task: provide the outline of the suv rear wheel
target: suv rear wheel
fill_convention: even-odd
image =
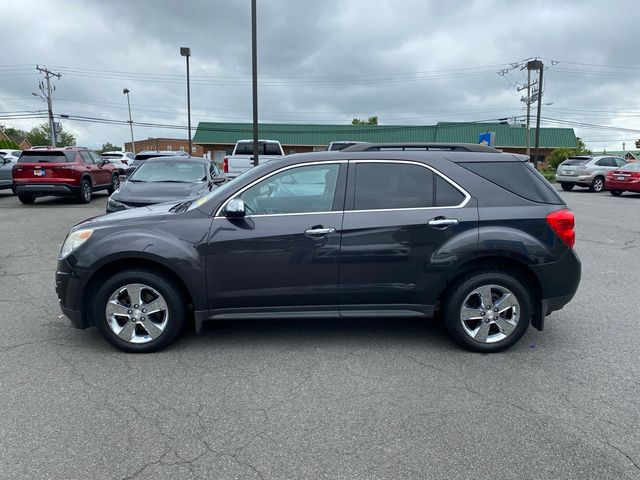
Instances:
[[[592,192],[596,192],[598,193],[603,191],[604,189],[604,178],[600,176],[599,176],[593,179],[593,181],[589,188]]]
[[[451,336],[467,349],[477,352],[489,353],[502,351],[512,346],[524,335],[530,323],[531,307],[531,300],[527,290],[519,280],[508,274],[501,272],[489,272],[485,273],[477,273],[453,285],[446,301],[444,310],[446,326]]]
[[[623,192],[622,190],[611,190],[610,193],[611,195],[616,196],[621,196]]]
[[[35,200],[35,196],[33,194],[27,193],[22,193],[18,194],[18,196],[19,201],[23,204],[33,204]]]
[[[169,278],[153,271],[138,269],[131,269],[122,272],[108,279],[97,291],[93,305],[93,314],[96,325],[106,340],[114,346],[126,352],[143,353],[157,351],[171,343],[182,330],[187,314],[183,297],[180,291]]]
[[[77,196],[78,203],[89,203],[92,198],[92,191],[91,182],[86,178],[81,181],[80,189]]]
[[[575,185],[572,183],[568,183],[564,182],[562,183],[561,184],[561,188],[566,191],[571,191],[574,187]]]

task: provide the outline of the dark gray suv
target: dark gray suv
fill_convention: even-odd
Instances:
[[[581,266],[574,249],[574,219],[561,197],[524,158],[476,146],[440,145],[435,148],[358,147],[361,151],[330,152],[294,155],[256,167],[197,200],[141,208],[90,219],[72,228],[63,245],[56,274],[56,288],[62,310],[78,329],[95,325],[110,343],[128,352],[150,352],[170,344],[190,319],[199,331],[204,321],[222,319],[393,317],[429,318],[439,314],[453,338],[471,351],[497,352],[517,343],[530,324],[542,331],[546,316],[570,302],[579,284]]]

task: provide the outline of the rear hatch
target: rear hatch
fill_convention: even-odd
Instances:
[[[559,174],[564,175],[578,175],[578,172],[583,170],[584,166],[591,160],[591,157],[585,156],[578,156],[574,157],[571,157],[566,160],[560,164],[557,170]]]
[[[13,179],[19,182],[38,183],[49,183],[53,181],[60,183],[73,181],[72,170],[76,164],[76,151],[39,150],[37,151],[24,151],[13,169]]]

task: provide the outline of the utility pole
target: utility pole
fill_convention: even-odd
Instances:
[[[189,59],[191,55],[191,51],[189,47],[180,47],[180,55],[186,57],[186,68],[187,90],[187,98],[188,120],[188,140],[189,156],[193,155],[192,148],[191,122],[190,99],[190,80],[189,63]]]
[[[52,97],[51,78],[54,77],[61,78],[61,74],[52,72],[46,68],[42,68],[36,65],[37,70],[45,75],[46,83],[46,93],[45,90],[44,85],[41,81],[40,85],[40,89],[44,95],[45,95],[48,107],[49,125],[51,141],[51,146],[55,148],[56,146],[56,134],[53,114],[52,101]]]
[[[544,66],[542,61],[536,59],[527,62],[527,67],[528,71],[534,70],[538,70],[538,84],[536,100],[537,102],[537,115],[536,124],[534,165],[537,165],[539,158],[539,141],[540,133],[541,111],[543,91],[543,76]]]
[[[530,124],[531,90],[531,70],[527,69],[527,88],[526,111],[527,109],[526,118],[526,155],[530,157]]]
[[[133,124],[131,115],[130,98],[129,96],[130,90],[126,88],[123,89],[123,94],[127,96],[128,107],[129,117],[130,132],[131,136],[132,152],[135,156],[136,151],[135,146],[133,130]]]
[[[252,44],[252,85],[253,107],[253,165],[257,166],[259,162],[259,150],[258,127],[258,107],[257,84],[257,40],[256,11],[256,0],[251,0]]]

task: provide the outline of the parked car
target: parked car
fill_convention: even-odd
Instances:
[[[246,171],[254,167],[253,152],[253,140],[239,140],[236,144],[231,156],[224,157],[223,162],[223,170],[229,178],[234,178]],[[285,154],[279,141],[271,140],[259,140],[259,149],[258,164],[267,163],[273,160],[279,159]]]
[[[115,165],[121,175],[124,175],[125,171],[128,166],[134,159],[134,155],[132,152],[118,151],[109,151],[101,153],[101,157],[108,160]]]
[[[22,152],[22,151],[8,149],[0,149],[0,190],[7,189],[13,189],[13,185],[12,172],[13,166],[17,161]]]
[[[575,156],[567,159],[558,166],[556,173],[556,181],[559,182],[563,190],[570,191],[576,186],[587,187],[594,192],[602,192],[605,188],[605,180],[607,173],[620,167],[628,163],[623,158],[610,156]]]
[[[427,318],[440,311],[450,335],[466,348],[481,352],[496,352],[514,345],[531,325],[542,331],[546,316],[571,301],[579,284],[581,264],[574,250],[574,217],[560,196],[523,156],[476,149],[474,144],[467,149],[393,152],[328,152],[293,155],[257,166],[195,201],[149,206],[90,219],[72,228],[63,243],[56,274],[56,288],[62,311],[78,329],[95,325],[111,344],[128,352],[156,351],[172,342],[190,317],[199,331],[204,321],[216,319],[399,317]]]
[[[351,146],[363,143],[367,143],[366,142],[354,141],[333,141],[335,142],[331,142],[328,146],[327,151],[339,151]]]
[[[11,160],[11,162],[16,163],[20,156],[21,156],[22,152],[21,150],[9,149],[0,149],[0,154],[3,158]]]
[[[82,147],[63,147],[65,148],[32,149],[23,151],[19,160],[13,167],[12,171],[14,188],[20,201],[24,204],[32,204],[38,196],[74,196],[81,203],[87,203],[91,201],[93,192],[105,190],[110,194],[118,188],[119,184],[118,173],[115,166],[102,158],[94,152]]]
[[[640,162],[633,162],[623,166],[618,169],[608,172],[605,182],[605,186],[613,196],[620,196],[624,191],[635,192],[640,192]]]
[[[142,151],[136,154],[133,161],[128,165],[124,172],[124,177],[128,176],[140,165],[145,161],[150,158],[154,158],[168,156],[189,156],[188,152],[180,151],[175,151],[167,150],[165,151]]]
[[[131,174],[110,197],[107,203],[106,212],[108,213],[166,202],[177,202],[195,199],[202,196],[226,181],[226,177],[218,168],[212,160],[204,158],[175,156],[171,157],[166,157],[149,158]]]

